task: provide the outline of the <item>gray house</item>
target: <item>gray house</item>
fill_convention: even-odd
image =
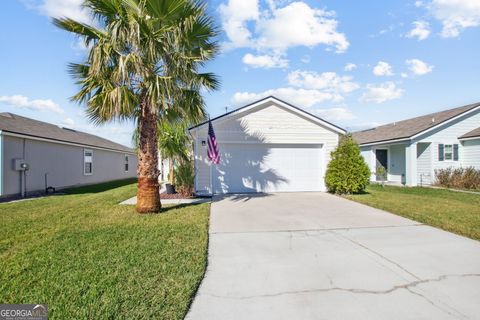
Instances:
[[[387,170],[387,181],[394,183],[403,183],[409,186],[413,186],[433,183],[435,179],[435,169],[466,167],[472,166],[480,170],[480,102],[469,105],[392,123],[374,128],[352,133],[353,137],[360,145],[362,154],[370,168],[372,173],[371,180],[374,181],[380,179],[375,173],[380,165]]]
[[[0,194],[1,198],[40,191],[44,191],[48,186],[58,189],[71,186],[84,185],[136,177],[137,157],[134,150],[124,146],[97,136],[16,115],[11,113],[0,113]]]

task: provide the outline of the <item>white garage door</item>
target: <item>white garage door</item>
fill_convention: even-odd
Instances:
[[[235,144],[223,144],[219,146],[221,154],[221,162],[217,167],[213,175],[215,193],[235,193],[313,191],[320,191],[324,190],[323,175],[323,151],[321,145],[268,144]]]

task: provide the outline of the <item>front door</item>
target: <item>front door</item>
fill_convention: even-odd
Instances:
[[[383,181],[387,180],[388,159],[388,150],[384,149],[377,149],[376,152],[376,180],[379,181]]]

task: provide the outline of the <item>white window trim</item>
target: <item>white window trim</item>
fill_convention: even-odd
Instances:
[[[83,173],[85,176],[89,176],[93,175],[93,150],[91,149],[84,149],[83,156]],[[89,173],[88,174],[85,170],[85,164],[89,162],[86,161],[86,155],[84,155],[88,152],[91,153],[91,162],[90,160],[91,166],[91,172]]]
[[[452,143],[445,143],[447,144],[443,144],[443,156],[444,162],[454,162],[454,144]],[[447,146],[451,146],[451,159],[447,159],[446,157],[447,151],[446,153]]]

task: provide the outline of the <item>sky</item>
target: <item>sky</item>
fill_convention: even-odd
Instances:
[[[208,113],[213,117],[269,95],[274,95],[348,130],[353,131],[480,101],[480,0],[369,1],[323,0],[319,1],[257,0],[209,0],[208,11],[214,18],[220,31],[218,39],[221,49],[219,55],[205,66],[205,70],[217,74],[221,80],[221,87],[218,91],[204,93]],[[0,25],[0,111],[12,113],[99,135],[125,145],[131,145],[132,122],[118,122],[96,127],[85,118],[83,106],[69,101],[79,88],[67,72],[67,63],[84,61],[88,49],[76,38],[52,25],[51,17],[67,16],[85,22],[90,20],[88,12],[81,8],[82,0],[7,0],[2,2]]]

